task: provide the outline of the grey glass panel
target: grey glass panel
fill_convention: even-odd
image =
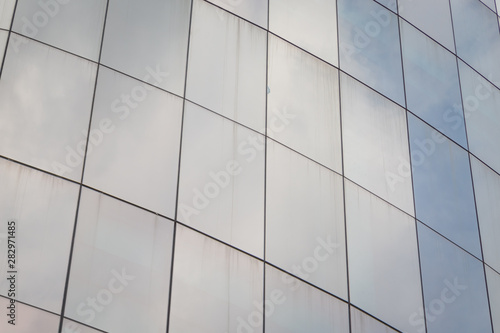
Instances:
[[[177,183],[177,176],[180,142],[182,99],[108,69],[101,67],[96,92],[84,179],[86,184],[170,217],[174,217]]]
[[[396,333],[399,331],[394,330],[386,325],[380,322],[374,318],[364,313],[356,308],[351,306],[350,312],[351,320],[351,332],[354,333]]]
[[[409,113],[410,152],[411,152],[416,214],[417,218],[438,232],[464,248],[477,257],[481,258],[478,229],[472,185],[468,154],[467,152]]]
[[[190,46],[186,98],[238,122],[257,130],[263,130],[265,126],[266,86],[266,60],[267,36],[265,31],[226,12],[204,1],[196,0],[193,6],[193,19],[190,40]]]
[[[168,304],[173,230],[173,222],[93,191],[84,188],[81,195],[70,277],[66,301],[65,316],[94,327],[110,332],[165,332]]]
[[[154,85],[179,95],[183,95],[185,77],[186,59],[191,1],[179,0],[111,0],[109,3],[102,54],[102,63]]]
[[[339,96],[338,85],[338,70],[298,49],[292,45],[270,34],[269,41],[269,69],[268,80],[269,84],[267,124],[269,128],[268,135],[278,141],[336,171],[341,172],[342,168],[341,161]]]
[[[485,165],[475,158],[471,156],[471,162],[473,174],[474,186],[477,210],[484,260],[485,262],[498,271],[500,271],[500,206],[500,176],[490,169]]]
[[[399,14],[407,20],[446,48],[455,53],[454,39],[453,35],[451,13],[449,0],[420,0],[416,1],[412,0],[398,0],[399,4]]]
[[[496,12],[495,5],[495,0],[481,0],[482,3],[489,7],[492,11]]]
[[[51,313],[20,303],[16,303],[16,316],[15,325],[10,324],[8,323],[9,317],[3,315],[0,324],[0,332],[17,333],[31,333],[35,332],[54,333],[58,333],[60,317]],[[0,307],[5,310],[10,304],[9,299],[0,296]]]
[[[266,292],[265,296],[266,304],[266,312],[265,331],[276,333],[300,333],[304,332],[327,333],[344,333],[349,332],[348,305],[344,302],[297,279],[266,264]]]
[[[418,222],[418,234],[424,294],[424,300],[428,333],[479,332],[483,333],[492,332],[485,283],[483,263],[451,243],[422,224]],[[423,309],[415,309],[415,311],[410,318],[410,323],[423,330]]]
[[[169,332],[175,333],[196,332],[218,333],[223,332],[249,332],[246,326],[250,326],[250,332],[262,332],[263,267],[262,262],[235,250],[225,245],[179,225],[176,232],[176,242]]]
[[[266,259],[281,268],[342,298],[347,299],[347,283],[345,255],[345,241],[343,203],[342,177],[310,160],[305,158],[275,142],[269,140],[267,148],[266,242]]]
[[[18,272],[16,280],[17,285],[15,299],[58,313],[61,309],[67,270],[68,256],[70,250],[79,189],[77,185],[66,181],[0,158],[0,221],[0,275],[4,278],[0,279],[0,294],[7,297],[10,283],[6,278],[8,270],[13,270]],[[7,236],[15,236],[15,269],[9,269],[8,254],[8,246]],[[15,223],[9,225],[15,229],[14,233],[8,234],[8,224],[11,220]],[[22,314],[18,313],[18,321],[24,321]]]
[[[101,331],[71,320],[69,320],[65,318],[63,321],[62,332],[60,333],[99,333],[103,331]]]
[[[500,275],[487,266],[486,267],[486,273],[488,289],[490,305],[491,315],[492,313],[493,327],[495,332],[500,331]]]
[[[463,99],[469,146],[470,151],[498,172],[500,171],[500,91],[463,62],[459,60],[459,66]]]
[[[369,86],[401,105],[405,105],[403,85],[403,77],[397,16],[372,0],[339,0],[338,4],[339,12],[339,34],[340,56],[340,67]]]
[[[454,55],[402,20],[400,20],[401,33],[407,102],[408,109],[452,139],[462,146],[467,147],[463,114],[456,59]]]
[[[498,60],[500,57],[500,37],[498,21],[498,16],[477,0],[452,0],[451,4],[457,52],[457,55],[493,82],[500,82],[500,66],[498,66]]]
[[[0,67],[2,66],[3,60],[3,56],[4,56],[7,43],[8,35],[9,33],[6,31],[0,30]]]
[[[207,0],[231,12],[264,28],[267,28],[268,6],[268,0]]]
[[[350,299],[353,304],[402,331],[407,332],[418,332],[417,328],[410,325],[408,320],[414,309],[421,307],[422,303],[418,252],[415,223],[414,219],[366,191],[350,182],[346,182],[345,194],[349,274]]]
[[[328,62],[336,66],[338,65],[337,35],[336,0],[318,0],[314,1],[306,0],[269,0],[269,30],[272,32]]]
[[[87,130],[88,126],[97,66],[90,62],[27,39],[17,36],[26,42],[20,52],[16,52],[14,44],[9,43],[0,85],[0,132],[2,136],[0,143],[0,154],[74,180],[80,180],[83,160],[83,152],[77,153],[75,147],[86,140],[82,132]]]
[[[16,0],[0,0],[0,28],[5,29],[10,29],[12,17],[15,6]]]
[[[341,91],[342,111],[344,171],[345,176],[410,214],[414,216],[413,197],[411,174],[409,167],[409,154],[406,117],[405,110],[353,79],[342,73],[341,78]]]
[[[259,257],[263,257],[264,237],[264,137],[260,135],[193,104],[187,102],[184,117],[183,142],[180,178],[178,220],[223,241]]]
[[[99,55],[105,14],[106,10],[106,0],[100,0],[66,1],[56,0],[43,1],[33,0],[19,0],[17,4],[15,17],[13,26],[13,30],[23,35],[49,44],[95,61],[99,60]],[[15,44],[17,48],[22,48],[23,40],[18,39],[14,36],[11,42]]]

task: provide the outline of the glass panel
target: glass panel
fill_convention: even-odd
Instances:
[[[354,333],[396,333],[398,332],[380,322],[374,318],[364,313],[356,308],[351,306],[350,314],[351,318],[351,332]]]
[[[106,0],[100,0],[70,1],[54,0],[41,1],[37,0],[19,0],[17,4],[15,17],[13,26],[13,30],[23,35],[49,44],[95,61],[99,60],[99,55],[105,14],[106,10]],[[21,48],[22,40],[18,40],[14,37],[12,41],[17,47]]]
[[[8,269],[17,271],[16,280],[16,299],[57,313],[61,310],[67,271],[68,255],[70,250],[79,189],[77,185],[0,158],[0,182],[2,186],[0,190],[0,235],[5,239],[0,239],[0,277],[0,293],[6,297],[11,283],[6,278]],[[15,257],[14,269],[8,268],[8,248],[7,236],[14,236],[15,248]],[[11,220],[10,229],[14,229],[13,234],[8,234],[8,224]],[[25,321],[19,312],[19,321]]]
[[[173,222],[93,191],[83,188],[81,195],[78,220],[73,253],[70,278],[67,295],[65,316],[86,324],[110,332],[165,332],[168,306],[173,229]]]
[[[191,33],[186,98],[204,106],[231,119],[257,130],[261,130],[265,127],[266,81],[266,52],[267,36],[265,31],[226,12],[204,1],[196,0],[193,9],[193,19]]]
[[[410,214],[414,216],[413,197],[411,175],[409,168],[409,154],[406,117],[405,110],[353,79],[342,73],[341,81],[343,140],[344,172],[345,176]]]
[[[262,262],[191,230],[178,225],[176,233],[176,242],[169,332],[204,332],[208,333],[233,332],[248,332],[247,326],[251,325],[250,332],[262,332],[263,267]]]
[[[495,5],[495,0],[481,0],[483,3],[484,4],[490,8],[493,12],[496,12]]]
[[[468,137],[470,151],[498,172],[500,172],[500,110],[500,91],[463,62],[459,61],[461,83]]]
[[[12,17],[15,6],[16,0],[0,0],[0,28],[3,29],[10,29]]]
[[[268,0],[207,0],[231,12],[264,28],[267,28],[268,4]]]
[[[337,36],[336,0],[316,0],[312,2],[309,0],[270,0],[269,9],[269,30],[303,49],[336,66],[338,65]]]
[[[416,214],[418,219],[479,258],[481,258],[481,253],[469,162],[467,152],[409,113],[410,152],[411,152]]]
[[[460,249],[422,224],[418,222],[418,234],[424,294],[424,300],[428,333],[482,332],[483,333],[492,332],[485,283],[484,271],[482,262]],[[410,323],[423,330],[424,324],[422,308],[415,310],[410,319]]]
[[[473,174],[474,186],[478,218],[483,251],[484,261],[499,272],[500,270],[500,214],[500,176],[491,170],[485,165],[475,158],[471,156],[471,162]]]
[[[260,135],[193,104],[187,102],[184,117],[183,144],[180,179],[178,220],[223,241],[259,257],[263,258],[264,238],[264,138]]]
[[[104,332],[82,324],[65,318],[63,321],[62,333],[97,333]]]
[[[267,166],[266,259],[281,268],[342,298],[347,299],[347,286],[344,223],[342,177],[327,169],[268,139],[267,154]]]
[[[326,333],[342,333],[349,332],[348,305],[344,302],[289,275],[278,270],[271,266],[266,265],[266,312],[265,331],[276,333],[301,333],[305,332]]]
[[[455,52],[454,38],[453,35],[451,15],[449,0],[420,0],[416,1],[412,0],[399,0],[399,11],[400,15],[439,43],[451,51]]]
[[[97,68],[95,64],[28,39],[18,36],[25,44],[20,52],[16,52],[14,44],[9,43],[0,85],[0,132],[2,136],[0,143],[0,154],[77,181],[81,179],[83,151],[77,152],[76,146],[85,143],[85,136],[81,134],[88,129],[92,99]]]
[[[8,323],[9,317],[4,315],[0,321],[0,332],[17,333],[31,333],[35,332],[54,333],[58,333],[60,317],[51,313],[37,309],[33,307],[20,303],[15,303],[16,309],[16,316],[15,325],[10,324]],[[0,296],[0,307],[4,312],[10,304],[9,299]],[[46,287],[45,283],[43,287]],[[39,285],[40,288],[43,285]]]
[[[350,299],[353,304],[402,331],[407,332],[418,332],[417,328],[410,325],[408,318],[415,309],[422,306],[421,288],[415,220],[411,217],[350,182],[346,182],[346,205],[347,235],[350,290]]]
[[[492,316],[493,324],[494,331],[496,332],[500,330],[500,275],[487,266],[485,267],[486,271],[488,290],[489,294],[490,308]]]
[[[185,78],[186,60],[191,1],[179,0],[110,0],[109,3],[101,62],[106,65],[154,85],[179,95],[183,95]]]
[[[9,32],[0,30],[0,69],[1,67],[3,62],[3,58],[4,56],[7,43],[8,36]]]
[[[342,171],[340,137],[340,123],[338,79],[338,70],[324,63],[276,37],[269,35],[269,73],[268,116],[267,123],[269,128],[268,135],[272,138],[338,172]]]
[[[408,109],[462,146],[467,147],[457,67],[456,57],[401,19],[401,32],[404,66],[407,102]]]
[[[403,78],[397,16],[371,0],[340,0],[338,4],[339,12],[340,67],[363,82],[401,105],[405,105],[403,85]]]
[[[498,17],[485,6],[477,0],[453,0],[451,4],[457,52],[458,56],[471,65],[483,75],[493,82],[500,81],[500,66],[498,66],[498,60],[500,57],[500,37],[498,21]]]
[[[174,217],[177,183],[182,106],[182,99],[101,66],[97,86],[84,180],[86,184],[170,217]]]
[[[398,9],[397,8],[397,0],[374,0],[377,2],[383,5],[394,12],[397,13]]]

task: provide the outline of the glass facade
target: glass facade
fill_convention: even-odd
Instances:
[[[11,333],[200,333],[500,333],[500,1],[491,0],[0,0],[0,332]]]

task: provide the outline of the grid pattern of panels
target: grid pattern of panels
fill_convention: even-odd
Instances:
[[[0,332],[94,333],[103,332],[221,332],[450,333],[461,332],[500,333],[500,24],[498,0],[11,0],[0,0],[0,307],[8,313],[0,322]]]

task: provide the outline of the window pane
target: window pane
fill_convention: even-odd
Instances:
[[[338,62],[337,37],[336,0],[317,0],[313,2],[309,0],[270,0],[269,9],[269,30],[274,33],[337,67]]]
[[[176,196],[182,105],[182,99],[101,66],[97,86],[84,180],[86,184],[170,217],[174,217]]]
[[[31,333],[35,332],[54,333],[58,333],[60,317],[48,312],[40,310],[30,306],[20,303],[16,303],[16,316],[15,325],[8,324],[9,317],[3,315],[0,324],[0,332],[17,333]],[[0,296],[0,308],[5,309],[9,306],[9,299]]]
[[[342,333],[349,332],[348,305],[344,302],[291,276],[276,269],[268,265],[266,267],[266,303],[268,312],[266,316],[265,329],[266,332],[280,333],[301,333],[305,332],[326,333]]]
[[[79,211],[65,312],[66,317],[109,332],[153,332],[157,333],[165,332],[168,305],[173,229],[173,222],[93,191],[83,188],[81,196]]]
[[[237,15],[242,17],[247,20],[264,28],[267,28],[268,4],[268,0],[207,0]]]
[[[354,333],[396,333],[398,332],[380,322],[374,318],[351,306],[351,332]]]
[[[494,12],[496,12],[495,7],[495,0],[481,0],[481,2],[487,6]]]
[[[0,279],[0,294],[7,296],[10,284],[6,278],[8,269],[7,255],[8,251],[7,243],[8,227],[8,222],[15,221],[16,264],[17,278],[16,299],[53,312],[59,313],[61,309],[67,272],[68,256],[70,250],[79,189],[77,185],[66,181],[0,158],[0,219],[1,223],[0,231],[1,237],[6,239],[0,239],[0,275],[5,278]],[[19,321],[25,321],[19,312]]]
[[[0,67],[2,66],[3,60],[3,56],[4,56],[7,43],[8,36],[9,32],[0,30]]]
[[[344,225],[342,177],[310,160],[305,158],[275,142],[269,140],[267,148],[267,166],[266,259],[281,268],[342,298],[347,299],[347,283],[345,255],[345,238]]]
[[[368,192],[350,182],[346,182],[346,205],[347,235],[350,288],[350,299],[353,304],[402,331],[418,333],[417,329],[409,324],[410,315],[417,308],[422,306],[421,287],[415,221],[412,217],[391,206]]]
[[[185,75],[187,47],[191,1],[179,0],[110,0],[107,17],[102,55],[102,63],[122,72],[179,95],[183,95]]]
[[[494,331],[497,332],[500,328],[500,275],[487,266],[486,265],[486,270],[487,282],[489,294],[490,307],[492,316]]]
[[[397,13],[398,9],[397,8],[397,0],[374,0],[377,2],[383,5],[392,11],[396,13]]]
[[[263,263],[255,259],[187,228],[178,225],[176,233],[176,240],[170,321],[169,332],[201,332],[212,333],[249,331],[245,326],[251,325],[251,332],[262,332],[262,305],[263,293]]]
[[[418,222],[418,233],[424,295],[428,333],[482,332],[483,333],[492,332],[486,292],[483,266],[482,262],[460,249],[422,224]],[[423,328],[423,309],[416,309],[410,320],[417,328]]]
[[[305,53],[293,46],[274,36],[269,37],[269,75],[268,114],[267,124],[269,128],[268,135],[274,139],[336,171],[341,172],[340,121],[339,109],[338,70]]]
[[[413,197],[411,175],[409,168],[409,151],[405,110],[353,79],[342,73],[341,78],[342,113],[344,166],[345,176],[410,214],[414,216]]]
[[[394,101],[401,105],[405,105],[403,85],[403,80],[397,16],[371,0],[340,0],[338,4],[339,8],[339,33],[340,55],[340,67],[350,74]]]
[[[457,67],[456,57],[451,53],[402,20],[401,21],[401,31],[407,104],[409,110],[462,146],[467,147]]]
[[[84,151],[77,151],[77,145],[86,143],[82,131],[87,131],[97,68],[95,64],[28,39],[18,36],[25,43],[18,53],[13,43],[9,43],[0,85],[0,132],[2,136],[0,143],[0,154],[74,180],[80,181]]]
[[[417,219],[421,221],[479,258],[481,258],[477,221],[473,193],[468,153],[464,150],[412,115],[409,115],[409,128],[416,213]]]
[[[13,13],[15,6],[16,0],[0,0],[0,28],[3,29],[10,29],[11,22]]]
[[[266,50],[267,36],[265,31],[226,12],[204,1],[195,0],[193,10],[193,19],[190,40],[190,47],[186,98],[231,119],[257,130],[261,130],[265,127],[266,69]]]
[[[193,104],[187,102],[184,118],[183,141],[180,179],[178,220],[223,241],[259,257],[263,257],[264,241],[264,137],[260,135]]]
[[[102,332],[102,331],[95,329],[94,329],[90,327],[65,318],[63,321],[62,333],[98,333]]]

